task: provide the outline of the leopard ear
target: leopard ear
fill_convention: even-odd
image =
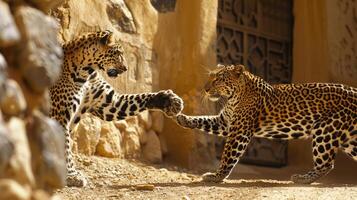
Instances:
[[[113,35],[114,35],[112,31],[108,30],[104,31],[103,31],[99,33],[100,35],[100,43],[104,45],[110,45],[113,41]]]

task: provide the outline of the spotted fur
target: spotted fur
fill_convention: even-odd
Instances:
[[[179,114],[176,119],[178,124],[184,127],[192,129],[199,129],[211,134],[227,138],[219,169],[214,173],[208,173],[203,176],[203,180],[208,181],[219,182],[228,177],[231,171],[245,151],[252,137],[289,140],[291,139],[312,138],[312,148],[314,165],[313,169],[303,175],[294,175],[290,178],[296,183],[311,183],[330,172],[333,168],[336,154],[339,148],[357,161],[357,89],[352,87],[339,84],[319,83],[270,85],[262,79],[250,73],[242,66],[227,66],[219,65],[217,69],[210,75],[210,79],[206,85],[205,91],[211,99],[216,100],[223,96],[227,101],[222,111],[217,116],[187,116],[183,114]]]
[[[104,79],[99,71],[103,71],[110,77],[114,78],[127,70],[122,48],[112,40],[112,32],[108,31],[101,31],[103,32],[90,33],[76,39],[63,46],[64,52],[64,62],[62,68],[62,74],[57,82],[50,88],[51,100],[51,110],[50,114],[54,119],[58,120],[65,130],[66,144],[65,142],[67,169],[67,185],[74,186],[84,186],[87,182],[85,177],[76,169],[72,156],[71,148],[71,132],[75,126],[80,120],[83,113],[90,113],[105,121],[122,120],[129,116],[133,116],[145,110],[159,110],[163,112],[168,116],[174,116],[182,110],[183,106],[182,100],[170,90],[162,91],[155,93],[127,94],[119,94]]]

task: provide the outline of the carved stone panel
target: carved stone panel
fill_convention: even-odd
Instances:
[[[251,72],[263,78],[270,83],[290,83],[292,74],[292,63],[291,59],[292,55],[291,49],[292,41],[292,0],[219,0],[218,13],[217,36],[217,50],[218,62],[224,64],[243,64],[248,67]],[[273,141],[262,139],[255,139],[251,142],[250,146],[242,159],[242,162],[274,166],[281,166],[286,164],[287,160],[287,142],[277,141]]]

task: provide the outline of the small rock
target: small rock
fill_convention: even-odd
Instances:
[[[151,184],[141,184],[139,185],[135,185],[134,188],[136,190],[145,191],[143,190],[148,191],[153,191],[155,188],[155,186]]]
[[[74,148],[77,152],[87,155],[94,155],[96,151],[97,146],[99,142],[101,131],[101,121],[97,118],[87,113],[85,114],[84,114],[79,123],[73,132]]]
[[[115,126],[112,122],[103,122],[99,140],[98,144],[96,148],[96,154],[101,156],[113,158],[114,157],[119,157],[123,156],[121,145],[122,138],[120,132]]]
[[[152,163],[161,163],[162,161],[162,154],[161,150],[160,141],[158,137],[154,131],[149,131],[147,134],[147,142],[145,146],[144,144],[142,148],[143,158]]]
[[[30,121],[27,127],[28,132],[31,133],[31,137],[29,137],[30,146],[32,155],[37,155],[32,157],[32,165],[33,171],[36,176],[36,182],[38,187],[45,189],[49,191],[53,191],[55,189],[63,187],[65,185],[66,177],[66,165],[64,147],[64,131],[61,125],[56,121],[46,116],[39,111],[34,109],[33,114],[33,120]]]
[[[10,11],[9,7],[5,2],[1,1],[0,2],[0,47],[6,47],[10,46],[14,44],[20,40],[20,35],[13,18]]]
[[[184,195],[182,199],[185,200],[190,200],[189,196],[185,195],[185,197]]]
[[[5,88],[3,93],[0,98],[0,107],[3,113],[8,116],[18,116],[26,110],[27,106],[25,98],[20,87],[17,83],[16,81],[9,79],[5,84]]]
[[[164,117],[162,113],[157,111],[155,112],[151,112],[152,118],[152,128],[155,132],[160,133],[161,133],[164,127]]]
[[[45,89],[54,83],[60,75],[63,56],[62,47],[57,39],[57,35],[59,30],[59,26],[54,18],[48,16],[36,9],[26,6],[20,6],[15,9],[15,19],[22,37],[21,46],[18,47],[20,51],[19,59],[19,65],[21,68],[22,74],[32,90],[38,93],[42,93]]]
[[[141,149],[139,136],[136,128],[132,126],[126,129],[125,132],[122,133],[123,137],[123,143],[122,141],[125,158],[136,158],[140,157],[140,149]]]
[[[86,159],[82,160],[83,165],[85,166],[89,166],[93,164],[93,161],[89,159]]]
[[[25,186],[24,188],[22,185],[15,181],[10,179],[0,179],[0,183],[1,199],[22,200],[26,200],[30,199],[30,188]]]

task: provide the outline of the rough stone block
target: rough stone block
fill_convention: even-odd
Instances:
[[[34,186],[35,182],[34,176],[32,172],[31,163],[31,155],[27,138],[25,124],[20,118],[13,117],[8,121],[7,126],[9,130],[9,136],[15,147],[14,155],[11,157],[10,162],[4,173],[4,178],[10,178],[16,181],[22,185],[29,185]]]
[[[100,138],[101,130],[101,121],[98,119],[94,117],[89,114],[85,114],[81,119],[77,127],[76,128],[73,132],[73,136],[72,136],[75,143],[74,146],[75,151],[82,153],[86,155],[94,155],[96,151],[96,147],[98,144]]]
[[[154,131],[149,131],[147,134],[147,141],[145,145],[143,145],[142,150],[143,158],[152,163],[161,163],[162,161],[162,155],[160,142],[159,138]]]
[[[120,31],[122,31],[130,33],[134,33],[136,32],[136,28],[133,17],[130,11],[123,0],[110,0],[107,7],[107,13],[110,20],[114,27],[118,29]]]
[[[0,47],[5,47],[10,46],[14,44],[20,40],[20,35],[12,16],[9,7],[5,2],[1,1],[0,2]]]
[[[57,39],[57,35],[59,26],[55,20],[51,17],[47,16],[40,11],[30,7],[24,6],[19,6],[15,12],[15,19],[21,34],[22,38],[21,46],[19,46],[20,52],[19,59],[19,64],[22,70],[22,74],[31,88],[36,92],[42,93],[45,89],[54,83],[60,75],[63,55],[63,52],[60,44]]]
[[[0,98],[0,107],[4,115],[11,116],[17,116],[24,112],[27,108],[27,104],[24,96],[20,87],[17,83],[16,81],[9,79],[4,85],[4,90]]]
[[[37,155],[32,157],[32,167],[34,174],[36,177],[36,183],[38,187],[51,191],[55,189],[63,187],[65,185],[66,175],[66,165],[64,149],[64,131],[61,125],[56,121],[46,116],[39,111],[34,109],[33,116],[33,120],[29,123],[28,128],[28,132],[32,134],[29,138],[29,141],[32,155]]]
[[[164,117],[162,113],[160,112],[151,112],[152,118],[152,128],[154,131],[159,133],[163,131],[164,125]]]
[[[129,126],[123,134],[123,147],[125,158],[136,158],[140,157],[141,152],[140,154],[141,149],[139,136],[136,128],[131,126],[130,128]]]
[[[122,136],[121,136],[120,132],[115,126],[112,122],[107,122],[102,124],[102,128],[101,130],[99,142],[96,149],[96,154],[101,156],[108,157],[122,157],[123,155],[121,147]]]

